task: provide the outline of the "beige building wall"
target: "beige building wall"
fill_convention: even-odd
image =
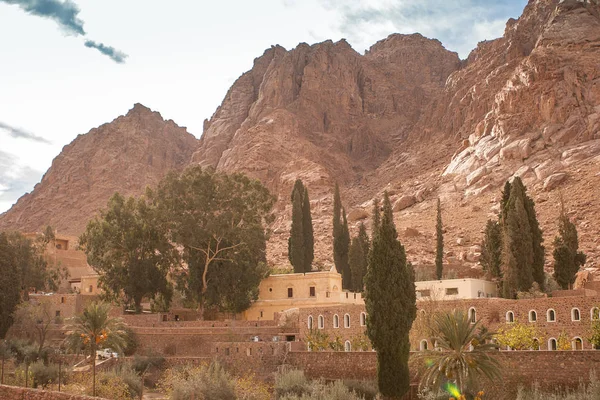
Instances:
[[[415,282],[417,298],[417,300],[448,300],[469,299],[497,297],[497,288],[496,283],[484,280],[467,278],[468,279],[456,279],[429,281],[423,281]]]
[[[342,291],[342,275],[334,271],[319,272],[272,275],[262,281],[259,287],[259,298],[242,316],[247,320],[273,320],[276,313],[280,313],[293,308],[316,307],[331,305],[358,304],[364,304],[361,294]]]
[[[81,277],[80,292],[83,295],[97,295],[101,293],[101,291],[98,287],[98,283],[99,275],[97,274],[86,275]]]

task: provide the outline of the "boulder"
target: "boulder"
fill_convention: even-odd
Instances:
[[[356,221],[365,219],[369,217],[369,212],[363,209],[353,209],[348,215],[348,220],[353,222]]]
[[[417,237],[421,235],[421,234],[417,229],[409,227],[407,227],[403,232],[403,236],[406,237]]]
[[[406,195],[401,197],[394,203],[393,207],[393,211],[396,212],[400,211],[409,207],[415,204],[416,200],[415,196],[410,195]]]
[[[547,191],[550,191],[557,187],[566,179],[568,175],[567,174],[563,172],[559,172],[551,175],[546,178],[543,185],[543,189]]]
[[[523,160],[531,155],[531,139],[527,138],[525,139],[516,140],[510,143],[503,147],[500,151],[500,158],[508,160]]]

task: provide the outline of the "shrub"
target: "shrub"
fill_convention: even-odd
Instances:
[[[57,383],[58,381],[59,368],[57,364],[51,363],[45,366],[44,361],[40,360],[28,366],[33,378],[33,387],[37,387],[40,386],[44,388],[50,384]]]
[[[563,392],[556,389],[552,392],[543,392],[536,383],[532,388],[527,389],[520,387],[518,391],[516,400],[592,400],[600,398],[600,382],[593,371],[590,375],[590,381],[587,385],[582,383],[581,382],[577,389]]]
[[[123,364],[116,367],[111,373],[115,374],[121,378],[124,383],[128,386],[129,394],[135,398],[139,398],[139,397],[143,390],[142,383],[142,378],[131,365],[127,364]]]
[[[133,398],[128,385],[120,375],[113,371],[99,374],[97,378],[96,395],[98,397],[115,400],[129,400]],[[92,394],[91,381],[86,389],[87,394]]]
[[[154,367],[156,368],[160,368],[164,365],[165,359],[160,355],[151,353],[145,356],[141,356],[135,355],[133,362],[133,369],[139,373],[143,373],[150,369]]]
[[[302,395],[308,391],[308,382],[302,370],[288,370],[280,373],[276,376],[274,389],[277,397],[289,395]]]
[[[297,394],[289,393],[277,398],[280,400],[362,400],[363,398],[352,392],[340,381],[336,381],[332,383],[327,384],[322,381],[314,381],[306,386],[307,392],[301,395]]]
[[[138,347],[138,341],[137,336],[136,336],[134,331],[129,327],[125,327],[124,329],[125,333],[125,344],[123,348],[123,352],[125,356],[129,356],[133,355],[136,351]]]
[[[224,370],[218,362],[214,362],[208,365],[192,366],[187,365],[170,369],[166,371],[164,377],[158,385],[169,394],[171,399],[176,400],[186,400],[191,398],[202,399],[226,400],[235,399],[235,391],[234,382],[230,375]]]
[[[235,395],[237,400],[271,400],[270,386],[256,379],[252,374],[248,376],[236,379],[235,384]]]
[[[343,381],[344,385],[352,392],[358,396],[367,400],[373,400],[377,398],[378,390],[376,381],[354,380],[347,380]]]

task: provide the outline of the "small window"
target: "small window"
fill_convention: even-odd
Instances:
[[[557,343],[556,339],[552,338],[548,340],[548,350],[552,351],[556,351],[557,349]]]
[[[580,312],[578,308],[573,308],[571,312],[572,321],[580,321]]]
[[[514,321],[514,313],[512,311],[508,311],[506,314],[506,322],[509,323],[513,323]]]
[[[469,309],[469,319],[471,324],[475,324],[476,322],[476,311],[473,307]]]
[[[318,328],[320,329],[324,329],[324,317],[321,315],[319,315],[318,320]]]
[[[417,290],[416,293],[416,297],[419,298],[430,297],[430,290],[428,289],[425,289],[421,290]]]
[[[89,289],[88,292],[91,293],[93,292],[93,286],[91,285],[89,285]]]
[[[351,350],[351,345],[350,341],[347,340],[344,345],[344,348],[345,352],[350,352]]]
[[[596,320],[600,319],[600,311],[598,307],[593,307],[590,312],[591,321],[592,320]]]
[[[446,288],[445,293],[445,294],[449,296],[450,295],[458,295],[459,291],[458,288]]]
[[[360,318],[360,325],[362,326],[366,326],[366,313],[362,312],[361,311]]]
[[[336,313],[333,317],[333,327],[335,328],[339,328],[339,318],[337,314]]]
[[[247,348],[246,352],[247,356],[252,356],[252,348]]]
[[[59,311],[61,310],[56,310],[55,315],[55,317],[60,317],[61,312]]]
[[[529,322],[536,322],[537,320],[537,315],[536,311],[532,310],[529,313]]]
[[[260,318],[263,318],[263,311],[260,311]]]
[[[316,297],[316,288],[313,286],[312,285],[309,289],[309,296],[312,297]]]
[[[420,351],[424,351],[428,350],[428,343],[426,339],[422,339],[424,340],[421,340],[419,348]]]
[[[583,350],[583,342],[581,338],[577,337],[575,337],[572,342],[572,350]]]
[[[293,288],[288,288],[288,298],[293,298]]]
[[[349,314],[345,314],[344,317],[344,326],[345,328],[349,328],[350,326],[350,316]]]
[[[269,287],[268,291],[271,292],[273,291],[273,288],[271,287]]]
[[[65,302],[65,297],[61,297],[61,303],[64,304]]]
[[[313,328],[313,317],[311,316],[308,317],[307,325],[309,330],[312,330]]]
[[[547,321],[550,322],[555,322],[556,320],[556,315],[554,310],[553,309],[549,309],[547,312]]]
[[[538,339],[536,338],[534,338],[532,344],[532,350],[540,350],[540,344]]]

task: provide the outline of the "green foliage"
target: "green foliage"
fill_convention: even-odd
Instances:
[[[280,399],[286,396],[300,396],[308,392],[309,383],[302,370],[287,370],[276,375],[274,387],[276,398]]]
[[[278,400],[359,400],[363,398],[353,392],[341,381],[335,381],[331,383],[326,383],[323,381],[315,381],[308,385],[306,392],[301,395],[289,394],[279,397]]]
[[[542,333],[535,325],[529,324],[523,324],[515,321],[515,322],[506,324],[500,328],[495,336],[498,342],[502,346],[507,346],[514,350],[539,350],[539,343],[544,340]]]
[[[565,211],[561,199],[561,212],[559,218],[559,234],[555,237],[553,254],[554,262],[554,272],[553,276],[562,289],[569,289],[575,281],[576,275],[580,268],[585,264],[586,256],[583,252],[578,251],[578,236],[576,226],[570,220]]]
[[[343,383],[346,387],[358,397],[362,399],[369,400],[373,400],[378,399],[378,390],[376,381],[354,380],[344,380]]]
[[[124,301],[127,305],[132,304],[137,312],[141,312],[141,301],[146,297],[153,299],[160,294],[169,303],[172,295],[172,288],[167,278],[167,273],[176,260],[176,252],[174,247],[168,240],[166,234],[166,225],[162,223],[156,208],[143,197],[137,199],[133,197],[125,198],[116,192],[108,201],[107,209],[100,212],[100,216],[89,222],[84,233],[79,238],[80,246],[86,254],[88,262],[100,276],[99,283],[107,298]]]
[[[312,263],[314,259],[314,234],[313,229],[309,195],[308,192],[308,188],[305,188],[304,193],[302,207],[302,221],[304,245],[304,272],[310,272],[312,269]]]
[[[13,323],[13,313],[20,301],[20,278],[18,270],[15,268],[16,258],[15,250],[11,245],[6,234],[0,231],[0,287],[3,287],[0,291],[0,339],[4,339],[8,330]]]
[[[362,222],[359,227],[359,232],[357,236],[352,239],[349,251],[349,266],[351,278],[351,285],[350,289],[355,292],[362,292],[364,288],[364,277],[367,271],[368,259],[368,255],[370,247],[370,241],[365,227]]]
[[[328,343],[329,348],[334,351],[344,351],[344,343],[341,337],[342,336],[336,335],[334,339]]]
[[[535,204],[532,198],[525,196],[525,202],[524,202],[526,213],[527,213],[531,232],[533,254],[532,267],[531,265],[534,282],[538,284],[541,290],[544,290],[545,280],[544,263],[545,265],[545,248],[542,244],[544,240],[543,237],[543,233],[539,225],[535,209]]]
[[[173,368],[167,370],[159,385],[169,396],[173,400],[188,400],[193,398],[198,399],[231,400],[236,398],[235,393],[235,385],[234,380],[223,368],[217,361],[210,364],[205,364],[198,366],[185,365]]]
[[[386,191],[383,203],[383,215],[373,238],[369,259],[368,271],[365,277],[365,288],[366,294],[365,305],[368,316],[367,323],[367,333],[373,347],[377,351],[378,367],[378,385],[383,396],[400,397],[409,390],[410,382],[408,367],[408,359],[410,347],[409,334],[413,322],[416,316],[416,298],[414,280],[414,272],[407,262],[404,248],[397,238],[397,233],[393,220],[392,206]]]
[[[436,230],[436,256],[435,260],[436,270],[436,279],[441,281],[443,270],[443,230],[441,208],[440,200],[438,197],[437,202],[437,207]]]
[[[587,339],[592,345],[594,349],[600,349],[600,319],[599,321],[597,314],[591,322],[589,330],[589,335]]]
[[[538,384],[534,384],[531,388],[519,387],[516,400],[594,400],[600,398],[600,383],[594,371],[590,375],[589,383],[580,382],[577,388],[570,390],[563,390],[556,388],[551,392],[541,390]]]
[[[103,398],[115,400],[129,400],[134,398],[134,394],[130,390],[130,388],[124,377],[119,374],[112,371],[99,374],[96,387],[93,386],[86,391],[93,396],[97,396]]]
[[[352,349],[355,351],[368,351],[369,349],[370,344],[366,335],[367,334],[359,334],[352,337],[351,342]]]
[[[329,335],[324,332],[320,329],[315,329],[313,328],[308,331],[305,337],[308,347],[312,351],[324,351],[330,347]]]
[[[158,354],[150,354],[143,356],[139,355],[135,355],[133,360],[132,367],[134,371],[140,374],[145,372],[152,368],[161,368],[165,362],[165,358]]]
[[[33,378],[33,387],[39,387],[46,388],[49,384],[58,383],[59,368],[58,364],[50,363],[46,364],[41,360],[37,361],[29,366],[29,370],[31,371]],[[61,375],[66,371],[62,370]]]
[[[492,277],[497,278],[501,277],[501,263],[502,249],[500,224],[496,221],[488,220],[486,226],[482,246],[481,259],[481,263],[484,271]]]
[[[181,258],[188,268],[180,269],[176,277],[178,287],[186,297],[200,304],[200,312],[206,307],[213,307],[225,312],[240,312],[248,308],[258,295],[258,286],[261,280],[268,275],[266,260],[266,233],[263,225],[271,222],[273,217],[270,212],[275,200],[258,180],[253,180],[241,174],[225,174],[194,166],[179,174],[171,173],[159,184],[157,190],[151,196],[161,215],[167,223],[170,241],[177,244],[182,250]]]
[[[351,270],[349,264],[349,256],[350,238],[346,215],[345,209],[342,206],[338,184],[336,183],[334,196],[333,213],[333,249],[334,263],[338,272],[342,274],[342,287],[345,289],[349,289],[352,284]]]
[[[138,339],[134,331],[130,327],[126,326],[123,328],[124,334],[124,344],[122,349],[124,356],[131,356],[135,353],[137,349],[139,344]]]
[[[51,325],[56,320],[51,311],[52,306],[49,300],[42,298],[35,301],[31,300],[27,302],[20,304],[15,311],[14,315],[16,332],[17,331],[19,336],[27,339],[31,342],[37,343],[38,347],[38,356],[41,355],[43,349],[46,341],[46,337]]]
[[[437,343],[437,348],[432,351],[419,352],[414,362],[422,371],[420,387],[430,389],[435,392],[448,382],[454,382],[461,393],[474,395],[480,388],[481,378],[492,380],[501,378],[500,364],[490,353],[498,348],[491,341],[493,335],[485,329],[478,329],[479,321],[473,324],[467,314],[457,310],[451,313],[437,314],[435,321],[434,330],[435,334],[432,341]]]

